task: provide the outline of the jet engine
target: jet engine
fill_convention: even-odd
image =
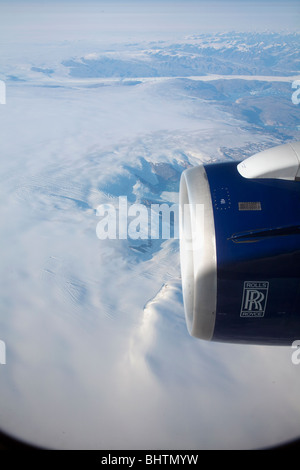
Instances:
[[[185,317],[189,333],[200,339],[224,342],[256,344],[287,345],[300,338],[300,142],[291,142],[258,153],[240,162],[233,161],[205,164],[185,170],[180,180],[180,256]]]

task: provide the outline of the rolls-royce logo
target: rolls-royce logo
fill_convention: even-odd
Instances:
[[[262,317],[264,316],[267,303],[268,292],[269,286],[269,282],[265,281],[245,281],[244,284],[242,304],[240,315],[242,317]]]

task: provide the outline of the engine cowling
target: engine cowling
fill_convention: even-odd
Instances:
[[[206,340],[237,343],[289,345],[300,337],[300,142],[294,142],[261,152],[241,162],[224,162],[198,166],[184,171],[180,183],[180,253],[184,306],[187,326],[191,335]]]

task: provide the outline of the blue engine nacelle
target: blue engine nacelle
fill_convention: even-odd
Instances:
[[[199,166],[183,171],[180,184],[180,251],[184,305],[187,325],[190,335],[203,339],[223,342],[280,345],[291,345],[293,341],[300,338],[300,142],[292,142],[259,153],[239,163],[231,161]]]

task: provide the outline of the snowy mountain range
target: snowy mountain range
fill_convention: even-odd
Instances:
[[[116,77],[120,78],[151,77],[199,76],[208,74],[243,75],[278,75],[287,76],[299,73],[300,54],[299,49],[299,34],[293,33],[283,35],[276,33],[233,33],[207,34],[188,37],[181,43],[172,44],[159,42],[148,44],[146,48],[142,50],[134,45],[128,45],[126,51],[93,52],[84,56],[62,61],[63,65],[69,68],[71,77],[81,78],[96,77],[109,78]]]

